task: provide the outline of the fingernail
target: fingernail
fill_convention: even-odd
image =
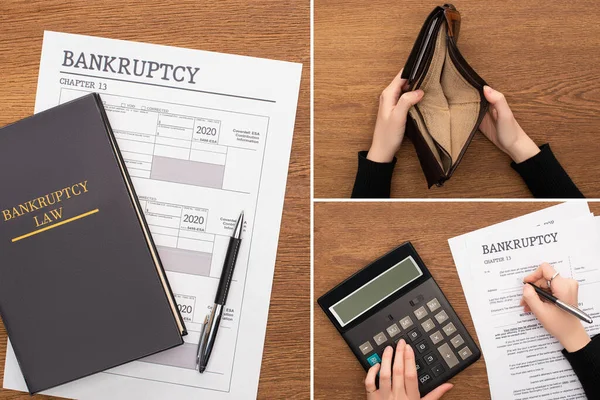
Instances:
[[[424,91],[420,89],[416,91],[415,92],[417,97],[422,97],[424,95]]]
[[[406,343],[404,339],[400,339],[399,344],[401,345],[405,345]]]
[[[390,346],[388,345],[385,350],[386,351],[391,350],[389,351],[393,350],[392,346]]]
[[[486,85],[484,87],[484,91],[489,92],[487,93],[491,93],[493,90],[490,86]]]

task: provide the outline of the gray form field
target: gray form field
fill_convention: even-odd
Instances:
[[[153,158],[150,178],[153,179],[205,187],[222,189],[224,177],[225,165],[220,165],[179,159],[159,156],[155,155]]]

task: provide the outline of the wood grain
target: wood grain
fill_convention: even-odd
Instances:
[[[447,242],[450,238],[556,204],[540,202],[489,202],[417,203],[395,203],[315,203],[314,242],[314,292],[315,300],[339,283],[375,259],[406,241],[411,241],[471,335],[477,340],[473,324]],[[314,373],[315,399],[362,399],[365,391],[363,383],[366,374],[339,334],[315,301],[314,308]],[[479,399],[490,399],[484,356],[450,381],[456,386],[442,399],[446,400]],[[600,211],[600,203],[591,203],[590,208],[597,216]]]
[[[454,3],[463,16],[458,46],[465,58],[492,87],[504,92],[520,125],[538,144],[549,143],[559,160],[585,195],[594,198],[600,197],[600,187],[597,183],[600,167],[596,161],[600,146],[597,136],[600,123],[600,27],[591,11],[598,4],[592,0],[576,1],[558,9],[541,0],[488,2],[466,0]],[[428,12],[443,2],[412,0],[315,0],[315,33],[314,44],[315,198],[342,198],[350,196],[357,168],[357,151],[369,149],[376,118],[379,95],[403,66]],[[414,198],[433,197],[510,198],[531,196],[518,174],[510,168],[508,157],[498,150],[481,134],[477,134],[456,173],[444,187],[428,189],[412,144],[408,139],[400,150],[392,187],[392,196]]]
[[[21,0],[1,0],[0,5],[0,127],[33,113],[43,31],[50,30],[167,45],[298,62],[304,65],[287,188],[259,388],[258,398],[308,399],[310,391],[309,372],[310,365],[309,336],[297,332],[308,332],[310,320],[309,280],[310,268],[309,236],[310,216],[309,182],[310,170],[309,148],[310,110],[309,100],[310,58],[310,1],[253,0],[199,1],[195,0],[165,1],[104,0],[100,2],[52,0],[37,1]],[[6,345],[6,332],[2,324],[0,328],[0,376],[3,376]],[[29,395],[0,389],[0,399],[30,399]]]

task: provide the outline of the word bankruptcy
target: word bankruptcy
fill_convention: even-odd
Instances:
[[[167,81],[186,82],[192,84],[196,83],[194,79],[200,68],[187,66],[169,64],[148,60],[143,60],[96,54],[87,54],[84,52],[75,53],[69,50],[63,50],[63,61],[62,66],[66,67],[82,69],[93,71],[111,72],[115,74],[151,78],[160,77],[160,79]]]
[[[485,244],[482,247],[483,254],[490,254],[530,247],[539,246],[552,243],[556,243],[558,234],[557,232],[547,234],[534,236],[494,243],[489,245]]]

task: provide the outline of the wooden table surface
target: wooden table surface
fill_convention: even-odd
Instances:
[[[537,144],[550,143],[557,157],[586,196],[600,198],[600,188],[598,184],[600,143],[598,136],[600,125],[600,26],[593,11],[598,3],[593,0],[579,0],[557,7],[544,0],[487,2],[465,0],[453,2],[463,17],[458,46],[465,58],[488,84],[505,94],[519,123]],[[357,151],[369,149],[375,123],[379,95],[403,66],[425,18],[440,1],[404,0],[315,0],[314,80],[315,156],[315,198],[342,198],[350,196],[357,168]],[[444,187],[428,189],[412,143],[407,139],[399,153],[392,188],[392,196],[416,198],[429,197],[492,197],[499,198],[531,196],[518,174],[510,168],[509,158],[494,147],[482,134],[478,133],[453,177]]]
[[[309,398],[310,347],[308,335],[298,335],[300,331],[309,331],[310,215],[309,183],[310,85],[310,10],[308,1],[278,0],[248,1],[240,0],[215,1],[181,0],[172,3],[159,0],[105,0],[101,2],[53,0],[1,0],[0,8],[0,127],[33,114],[43,30],[50,30],[167,45],[298,62],[304,64],[287,189],[259,388],[258,398]],[[0,325],[0,377],[3,376],[6,345],[6,330]],[[29,399],[30,395],[0,389],[0,399]]]
[[[496,203],[458,202],[454,203],[315,203],[314,292],[314,369],[315,399],[364,399],[364,379],[366,374],[342,338],[318,305],[316,299],[361,268],[380,256],[406,241],[411,241],[468,330],[478,343],[473,324],[447,242],[449,238],[551,206],[556,203],[526,202]],[[450,380],[456,386],[442,398],[445,400],[490,399],[485,362],[484,357]],[[590,203],[591,212],[600,213],[600,203]]]

